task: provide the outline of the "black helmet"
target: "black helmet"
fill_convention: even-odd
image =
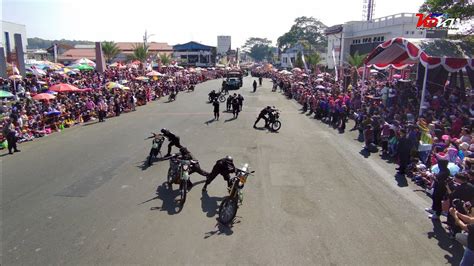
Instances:
[[[227,156],[224,158],[228,161],[233,162],[233,158],[231,156]]]
[[[169,130],[165,128],[163,128],[162,130],[161,128],[161,133],[165,134],[169,133]]]

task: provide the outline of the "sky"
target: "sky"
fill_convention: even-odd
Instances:
[[[26,25],[27,36],[48,39],[67,39],[97,41],[120,41],[141,42],[146,29],[151,36],[147,41],[166,42],[171,45],[193,41],[213,46],[217,46],[217,35],[232,35],[232,48],[238,47],[244,44],[246,39],[250,37],[268,38],[275,44],[278,37],[288,31],[293,24],[295,18],[301,16],[313,16],[329,26],[362,19],[362,0],[294,0],[288,1],[254,0],[225,1],[221,0],[177,0],[171,1],[153,0],[15,0],[1,0],[2,20]],[[415,13],[424,0],[375,0],[375,18],[404,12]]]

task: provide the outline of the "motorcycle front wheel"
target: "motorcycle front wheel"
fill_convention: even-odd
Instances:
[[[233,221],[236,215],[238,207],[238,203],[236,198],[234,198],[226,197],[221,203],[219,208],[218,217],[219,222],[226,225]]]
[[[219,101],[221,102],[225,102],[226,100],[225,96],[224,95],[220,95],[219,97]]]
[[[273,123],[272,123],[271,127],[273,131],[278,131],[281,127],[281,122],[277,120]]]

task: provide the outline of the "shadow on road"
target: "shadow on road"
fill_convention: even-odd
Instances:
[[[201,201],[201,205],[202,211],[206,213],[207,217],[213,217],[217,214],[219,206],[218,202],[222,201],[224,197],[210,197],[207,192],[202,192]]]
[[[398,174],[398,172],[395,176],[395,180],[397,181],[397,185],[400,187],[407,187],[408,185],[407,179],[406,179],[405,175],[401,174]]]
[[[151,199],[141,203],[139,204],[143,204],[157,199],[161,199],[162,201],[162,205],[160,208],[159,206],[155,207],[151,207],[150,210],[155,210],[166,211],[169,215],[173,215],[179,213],[182,209],[182,207],[176,199],[176,198],[179,194],[179,190],[177,189],[173,190],[169,188],[164,184],[158,186],[156,192],[157,196]]]
[[[205,122],[203,123],[207,125],[208,125],[217,121],[219,120],[217,120],[213,118],[214,119],[209,120]]]
[[[463,256],[464,251],[462,245],[455,240],[450,240],[446,231],[439,220],[432,220],[433,226],[433,231],[426,233],[429,239],[435,238],[438,242],[438,246],[442,249],[446,251],[451,254],[445,255],[446,263],[452,265],[459,265],[461,260]]]
[[[207,239],[215,235],[224,235],[229,236],[233,234],[233,232],[232,228],[234,224],[236,224],[240,223],[240,221],[236,221],[230,225],[225,225],[221,223],[217,222],[218,223],[214,226],[218,228],[217,229],[205,233],[204,239]]]
[[[234,118],[227,119],[223,122],[225,123],[230,122],[235,120],[238,118],[236,117],[232,117]]]
[[[152,164],[150,165],[149,166],[147,160],[142,161],[141,164],[137,165],[136,167],[141,169],[143,171],[147,170],[149,167],[153,166],[153,163],[157,163],[168,159],[161,157],[157,158],[152,158]]]

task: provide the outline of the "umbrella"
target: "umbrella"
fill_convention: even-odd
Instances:
[[[121,84],[114,82],[110,82],[106,84],[106,88],[109,89],[118,88],[122,88],[123,86]]]
[[[57,110],[53,110],[48,112],[47,111],[47,115],[60,115],[61,113],[61,112]]]
[[[318,85],[314,88],[319,89],[325,89],[325,87],[321,85]]]
[[[70,92],[79,91],[79,89],[75,86],[68,84],[63,83],[59,83],[59,84],[54,85],[49,88],[49,90],[57,92]]]
[[[300,68],[296,67],[297,68],[293,68],[292,71],[293,72],[302,72],[302,70]]]
[[[46,82],[42,81],[37,81],[38,84],[43,85],[48,84]]]
[[[48,90],[44,93],[56,95],[58,92]]]
[[[55,98],[57,97],[53,95],[48,93],[41,93],[39,94],[38,94],[32,97],[35,100],[50,100]]]
[[[322,78],[318,78],[314,81],[318,82],[322,82],[324,80]]]
[[[130,88],[125,86],[121,87],[122,90],[130,90]]]
[[[286,70],[283,70],[279,72],[281,73],[279,74],[283,74],[288,75],[292,73]]]
[[[1,90],[0,91],[0,98],[7,98],[15,96],[11,93],[7,91]]]
[[[91,66],[86,64],[83,64],[79,65],[74,67],[74,68],[79,70],[82,71],[87,71],[94,70],[94,67]]]
[[[142,76],[138,76],[140,77],[135,78],[135,80],[144,81],[148,81],[149,79],[149,78]]]
[[[97,65],[91,60],[86,58],[82,58],[77,60],[73,63],[75,64],[82,65],[84,65],[82,64],[87,65],[95,67]]]
[[[450,162],[449,164],[448,162],[448,168],[450,172],[451,176],[453,176],[459,172],[460,170],[460,168],[454,163]],[[438,174],[439,172],[439,168],[437,163],[436,165],[432,166],[431,170],[434,174]]]
[[[378,73],[378,71],[374,69],[372,69],[371,68],[370,73]]]
[[[13,75],[8,77],[10,78],[8,79],[15,80],[22,79],[22,76],[20,75]]]
[[[46,75],[46,72],[38,68],[32,68],[32,73],[36,76],[42,76]]]
[[[397,74],[393,75],[393,78],[398,79],[402,78],[401,77],[401,75],[400,74]]]
[[[155,71],[154,70],[146,74],[146,76],[162,76],[165,74],[159,73],[161,72]]]

